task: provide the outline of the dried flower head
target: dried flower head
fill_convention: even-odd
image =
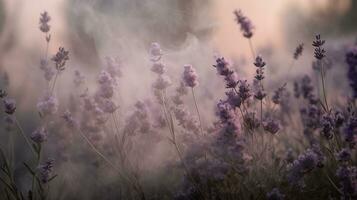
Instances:
[[[62,71],[65,69],[64,65],[65,67],[66,61],[70,60],[69,59],[69,52],[67,51],[62,47],[60,47],[58,52],[52,57],[52,61],[54,61],[55,65],[57,71]]]

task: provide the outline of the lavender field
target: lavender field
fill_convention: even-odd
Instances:
[[[273,0],[269,1],[247,0],[105,0],[56,0],[50,1],[0,0],[0,200],[171,200],[290,200],[306,199],[311,200],[352,200],[357,198],[357,0]]]

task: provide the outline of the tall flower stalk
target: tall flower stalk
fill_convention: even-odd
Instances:
[[[254,26],[252,24],[251,20],[245,16],[241,10],[236,10],[233,12],[235,16],[237,24],[239,25],[244,37],[248,39],[249,43],[249,46],[252,54],[252,58],[254,59],[256,58],[256,54],[252,43],[252,39]]]
[[[325,56],[326,51],[325,50],[322,46],[324,45],[325,41],[326,40],[322,40],[320,35],[319,34],[315,36],[315,40],[313,41],[312,46],[315,47],[314,53],[314,57],[315,57],[320,65],[320,73],[323,93],[324,101],[326,108],[328,112],[330,111],[329,108],[327,100],[327,93],[325,87],[325,72],[323,63],[323,59],[326,55]]]
[[[198,85],[198,76],[195,69],[191,66],[193,65],[185,65],[184,68],[183,77],[182,75],[183,83],[187,86],[185,87],[190,87],[196,110],[200,125],[201,136],[202,135],[204,135],[203,129],[202,122],[198,106],[194,90],[194,87]]]

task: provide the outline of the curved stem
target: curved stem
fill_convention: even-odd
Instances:
[[[14,118],[16,125],[18,128],[21,135],[25,140],[27,144],[35,156],[37,156],[37,154],[33,146],[32,145],[32,144],[25,134],[20,124],[15,116],[14,117]]]
[[[329,113],[329,109],[327,101],[327,96],[325,88],[324,72],[323,63],[322,59],[320,62],[321,67],[320,68],[320,72],[322,84],[323,93],[324,99],[326,106],[326,107]]]
[[[194,100],[195,106],[199,121],[200,125],[201,136],[202,135],[204,135],[202,124],[201,118],[199,110],[197,103],[196,97],[195,96],[194,89],[192,86],[191,90],[192,88],[191,92],[192,90],[192,95]]]
[[[50,94],[52,95],[54,91],[55,85],[58,77],[58,73],[59,73],[57,70],[53,84],[51,88]]]
[[[256,57],[256,54],[254,50],[251,38],[248,39],[250,48],[253,58],[254,61]]]

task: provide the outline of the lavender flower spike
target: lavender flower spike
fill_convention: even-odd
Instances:
[[[50,25],[48,23],[51,19],[52,18],[48,15],[47,11],[43,11],[45,12],[41,13],[40,19],[39,23],[40,25],[39,29],[43,32],[46,33],[50,31]]]
[[[65,68],[64,67],[66,63],[69,59],[69,52],[67,51],[62,47],[60,47],[58,52],[52,57],[52,61],[54,61],[56,68],[59,71],[63,71]]]
[[[254,28],[250,20],[245,16],[243,14],[241,10],[236,10],[235,9],[234,14],[236,18],[236,21],[240,26],[242,33],[243,31],[243,36],[247,38],[251,38],[253,35],[253,30]]]
[[[302,54],[304,47],[304,43],[299,44],[296,48],[295,53],[294,51],[294,56],[293,56],[296,61]]]
[[[4,109],[7,114],[11,115],[15,112],[16,108],[16,101],[12,99],[4,99],[3,101],[4,105]]]
[[[195,70],[192,66],[193,65],[184,65],[183,80],[183,81],[185,84],[187,86],[192,88],[198,85],[198,81],[197,78],[198,78],[197,74]]]

